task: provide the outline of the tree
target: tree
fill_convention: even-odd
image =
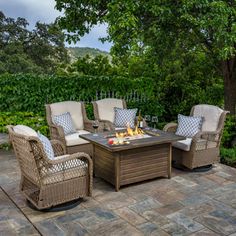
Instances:
[[[37,21],[35,28],[31,31],[27,30],[28,23],[25,18],[20,18],[15,19],[7,17],[0,10],[0,73],[8,72],[9,73],[31,72],[40,73],[54,73],[58,63],[68,62],[67,50],[64,46],[64,34],[55,23],[53,24],[44,24]]]
[[[60,76],[60,74],[64,75],[69,74],[74,74],[76,73],[81,75],[106,76],[117,74],[116,72],[116,68],[111,65],[107,56],[99,55],[92,57],[88,54],[82,58],[78,57],[76,61],[71,64],[66,64],[59,66],[57,72]]]
[[[125,59],[134,53],[134,51],[152,51],[152,57],[161,65],[162,61],[177,47],[181,48],[182,52],[187,52],[202,51],[212,61],[216,71],[218,71],[224,79],[224,95],[225,109],[229,110],[232,114],[235,114],[236,96],[236,61],[235,57],[236,51],[236,4],[235,0],[185,0],[178,1],[166,0],[148,0],[150,1],[140,0],[115,1],[105,0],[88,1],[80,0],[56,0],[56,9],[64,11],[64,16],[59,17],[58,21],[61,27],[68,30],[67,40],[76,41],[91,29],[91,27],[99,23],[107,22],[109,36],[105,40],[111,40],[115,43],[111,51],[115,55]]]

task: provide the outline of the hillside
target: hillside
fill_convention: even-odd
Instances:
[[[102,55],[110,57],[109,56],[110,54],[108,52],[99,50],[100,49],[85,47],[68,47],[67,49],[69,50],[72,61],[73,61],[77,58],[79,57],[83,57],[87,55],[87,54],[91,56],[92,57],[94,57],[98,55]]]

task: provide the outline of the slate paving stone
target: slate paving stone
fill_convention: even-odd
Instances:
[[[28,220],[10,200],[6,194],[0,188],[0,235],[6,236],[11,235],[38,235],[38,233],[32,225]]]
[[[84,227],[87,230],[91,228],[96,227],[105,223],[107,224],[117,219],[118,217],[112,212],[107,209],[95,208],[90,208],[92,209],[87,209],[79,211],[76,213],[68,215],[68,214],[63,216],[57,217],[55,220],[59,225],[67,222],[71,222],[78,223]]]
[[[143,236],[143,233],[142,233],[137,229],[126,222],[120,219],[108,223],[110,225],[104,224],[94,227],[90,227],[88,230],[91,235],[97,236],[101,235],[102,236]]]
[[[51,236],[52,234],[55,235],[60,236],[64,236],[65,234],[62,228],[57,225],[53,220],[43,220],[45,221],[35,223],[36,227],[38,228],[41,233],[42,234],[46,236]]]
[[[233,233],[236,232],[236,227],[234,224],[230,223],[230,221],[226,219],[224,219],[220,216],[216,214],[206,214],[208,215],[203,215],[196,218],[195,220],[203,225],[209,229],[219,234],[224,235],[228,235]]]
[[[219,184],[218,184],[213,181],[209,179],[204,176],[201,176],[193,180],[199,185],[194,186],[192,189],[197,192],[204,192],[209,190],[210,189],[219,187]]]
[[[14,229],[8,228],[10,227],[1,226],[0,235],[3,236],[7,235],[8,236],[16,236],[17,234]]]
[[[112,192],[95,197],[95,200],[101,203],[105,207],[112,210],[127,206],[136,202],[136,200],[130,197],[129,197],[125,194],[121,192],[114,192],[114,189],[113,192]]]
[[[169,236],[169,234],[162,230],[161,229],[160,227],[153,223],[147,222],[145,223],[144,223],[138,226],[137,228],[142,232],[144,236],[153,236],[151,235],[155,236],[157,235],[160,236]]]
[[[31,227],[33,226],[27,226],[23,227],[25,226],[22,227],[17,229],[17,235],[22,235],[26,236],[24,235],[36,236],[41,235],[33,228]]]
[[[213,199],[213,200],[207,203],[215,209],[213,210],[226,211],[227,213],[228,214],[232,216],[236,216],[236,210],[230,206],[226,204],[219,201]]]
[[[158,212],[158,213],[164,216],[165,216],[180,210],[183,209],[184,206],[179,202],[174,202],[174,203],[166,205],[155,210]]]
[[[93,213],[99,218],[105,220],[113,220],[117,218],[117,216],[112,212],[108,210],[97,207],[93,208],[90,208],[89,211]]]
[[[201,215],[209,212],[214,210],[216,208],[208,203],[210,202],[205,202],[207,203],[203,203],[199,205],[193,206],[188,206],[184,208],[183,208],[180,210],[178,212],[188,217],[193,218],[197,217]]]
[[[219,172],[215,172],[217,173],[215,174],[219,176],[227,179],[227,178],[231,178],[233,176],[231,174],[221,171],[217,171]]]
[[[171,235],[191,235],[196,236],[227,235],[236,236],[236,204],[235,200],[236,192],[236,169],[220,164],[215,165],[213,169],[207,172],[202,173],[181,171],[173,169],[172,179],[160,178],[122,187],[119,192],[115,192],[114,187],[108,183],[99,178],[94,178],[93,197],[87,197],[82,200],[81,204],[74,208],[66,211],[47,213],[33,210],[27,206],[24,196],[19,191],[19,187],[20,173],[18,163],[14,156],[13,152],[5,151],[0,150],[0,187],[5,190],[11,199],[27,216],[31,220],[31,224],[9,199],[0,189],[0,235],[39,235],[32,224],[40,231],[41,235],[75,235],[94,236],[107,235],[111,236],[148,235],[160,236]]]
[[[221,234],[218,234],[207,229],[204,229],[197,232],[189,235],[192,236],[218,236]]]
[[[162,206],[162,204],[150,197],[148,197],[148,198],[142,201],[141,201],[129,206],[130,209],[138,213],[142,213],[149,210],[158,208]]]
[[[85,207],[83,208],[87,208],[94,207],[100,205],[100,203],[99,202],[95,200],[90,198],[91,197],[84,197],[86,198],[82,199],[82,201],[80,205],[81,206]]]
[[[232,216],[229,212],[222,210],[217,210],[210,212],[209,215],[219,218],[220,218],[226,221],[232,225],[236,226],[236,216]]]
[[[205,202],[207,202],[211,200],[212,199],[208,196],[203,194],[198,194],[200,193],[196,194],[193,194],[190,196],[179,202],[185,206],[193,206],[201,204]]]
[[[194,232],[196,232],[204,228],[203,225],[202,225],[188,217],[178,212],[172,214],[167,216],[167,217],[173,221],[174,221],[179,225],[183,226],[185,228],[189,231]]]
[[[212,174],[210,175],[204,176],[207,178],[219,184],[222,184],[226,181],[228,180],[224,178],[220,176],[219,176],[216,174]]]
[[[129,207],[123,207],[125,208],[121,208],[113,211],[117,214],[117,215],[133,225],[138,225],[143,223],[146,222],[146,219],[142,217],[135,212],[128,208]]]
[[[176,181],[176,182],[181,184],[187,187],[193,187],[197,185],[198,184],[190,180],[188,180],[185,178],[180,176],[176,176],[171,179],[175,181]]]
[[[162,216],[157,212],[154,210],[149,210],[145,211],[139,214],[149,221],[154,222],[158,225],[160,226],[168,224],[170,222],[168,218]]]
[[[185,197],[186,196],[178,191],[172,190],[170,191],[161,193],[151,194],[151,196],[159,202],[164,205],[173,204],[184,199]]]
[[[22,207],[21,209],[24,213],[25,214],[30,218],[31,222],[35,223],[38,222],[43,221],[48,219],[52,219],[58,216],[61,216],[66,214],[66,212],[65,211],[53,212],[43,212],[32,209],[30,207],[26,206],[27,207]]]
[[[5,133],[0,133],[0,144],[5,144],[9,142],[8,135]]]
[[[234,208],[236,208],[236,194],[236,190],[231,190],[233,191],[230,191],[226,194],[221,195],[216,197],[215,199],[219,201],[229,205],[233,207]],[[235,197],[233,197],[234,195]]]
[[[70,222],[62,224],[62,227],[65,233],[65,235],[74,236],[89,236],[89,234],[87,230],[83,228],[80,224],[73,222]]]
[[[163,230],[167,232],[169,234],[173,236],[182,236],[189,235],[191,232],[181,225],[178,224],[174,222],[170,222],[170,223],[161,227],[162,229]]]
[[[75,214],[67,214],[60,216],[59,216],[53,219],[59,224],[62,224],[68,222],[75,222],[80,220],[78,219],[86,219],[92,216],[93,215],[90,211],[84,210],[80,211],[79,211]]]
[[[230,184],[225,186],[221,186],[217,188],[211,188],[207,191],[207,195],[209,196],[213,196],[215,198],[219,196],[231,194],[229,193],[235,190],[236,190],[236,183],[232,183],[234,184]]]

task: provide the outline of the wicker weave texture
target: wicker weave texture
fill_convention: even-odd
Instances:
[[[64,145],[59,141],[55,140],[51,141],[56,157],[54,160],[49,160],[46,155],[40,140],[36,137],[29,137],[15,133],[12,126],[8,126],[8,130],[11,142],[12,142],[15,154],[20,166],[21,174],[21,181],[20,188],[25,197],[38,209],[44,209],[82,197],[91,196],[92,192],[92,178],[93,164],[91,159],[88,154],[82,152],[69,155],[64,155],[66,154]]]
[[[97,101],[94,101],[92,102],[93,106],[93,110],[95,119],[99,121],[100,125],[98,126],[102,127],[103,130],[107,130],[110,131],[115,129],[115,127],[113,123],[107,120],[102,120],[100,117],[99,111],[98,108]],[[126,101],[122,99],[120,100],[122,100],[123,108],[124,109],[128,108],[127,107]]]
[[[173,160],[191,169],[216,163],[220,161],[219,153],[221,139],[222,137],[224,125],[227,113],[227,111],[223,111],[219,119],[218,126],[216,131],[206,132],[200,132],[195,135],[192,140],[190,151],[186,151],[175,148],[173,148]],[[163,129],[164,131],[171,132],[175,132],[178,124],[172,123],[168,123]],[[193,107],[189,115],[193,115],[194,107]]]
[[[66,147],[66,152],[70,154],[78,152],[85,152],[91,156],[93,156],[93,151],[92,146],[91,144],[87,144],[71,146],[67,146],[66,144],[65,135],[62,127],[60,126],[55,125],[52,121],[52,115],[50,105],[52,104],[47,104],[46,107],[46,117],[49,128],[50,134],[51,139],[53,139],[61,141]],[[85,106],[83,102],[80,102],[81,104],[83,118],[84,126],[84,130],[91,132],[95,131],[94,130],[92,126],[92,121],[88,119],[86,112]]]

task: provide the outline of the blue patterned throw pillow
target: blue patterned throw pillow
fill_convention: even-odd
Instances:
[[[133,109],[124,109],[115,107],[114,110],[115,114],[114,125],[117,127],[126,127],[128,123],[132,129],[135,125],[135,121],[137,110],[138,110],[137,108]]]
[[[49,159],[53,160],[55,155],[54,154],[54,153],[51,143],[47,137],[39,133],[38,132],[38,137],[42,144],[45,152],[48,158]]]
[[[196,117],[186,116],[179,114],[178,117],[178,125],[176,133],[176,135],[180,135],[186,137],[192,137],[200,131],[202,126],[203,121],[203,117]]]
[[[59,115],[53,116],[52,121],[53,119],[53,123],[57,125],[62,126],[63,129],[65,134],[66,135],[74,133],[76,133],[76,130],[74,126],[72,118],[70,112],[67,112]]]

